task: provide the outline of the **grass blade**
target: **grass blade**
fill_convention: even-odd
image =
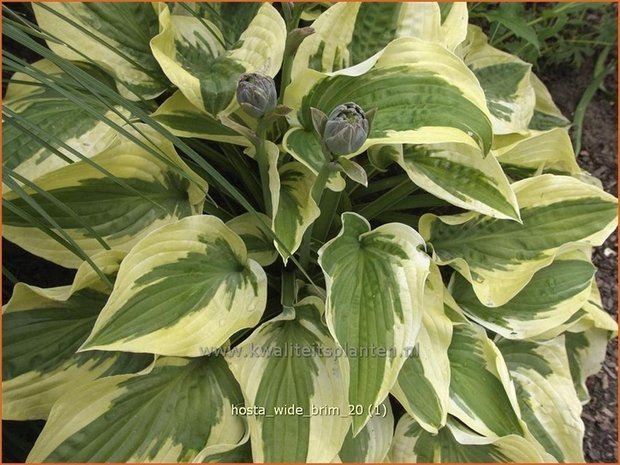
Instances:
[[[50,193],[46,191],[22,176],[16,173],[12,173],[9,175],[48,200],[63,212],[70,216],[73,220],[82,225],[83,228],[107,250],[111,250],[111,248],[103,238],[89,225],[84,222],[77,213]],[[35,202],[26,191],[22,190],[27,195]],[[18,195],[23,198],[19,192]]]
[[[110,287],[112,287],[112,283],[106,275],[102,271],[72,238],[68,237],[68,239],[62,236],[66,235],[63,230],[61,234],[57,233],[44,223],[15,206],[10,202],[3,199],[2,206],[29,223],[35,226],[45,234],[62,245],[68,250],[81,259],[87,262],[103,281],[105,283]]]

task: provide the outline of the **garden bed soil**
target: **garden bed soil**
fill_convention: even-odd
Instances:
[[[609,94],[598,91],[588,108],[585,116],[581,152],[577,155],[580,166],[602,181],[605,190],[613,195],[618,196],[618,143],[617,70],[606,79],[605,86]],[[584,408],[582,416],[585,426],[584,451],[588,462],[617,462],[618,434],[618,406],[617,401],[618,348],[616,338],[607,346],[607,354],[603,367],[599,373],[589,378],[587,385],[592,399]],[[561,68],[549,70],[541,77],[547,85],[557,104],[566,116],[572,120],[578,102],[592,78],[593,63],[588,63],[580,70]],[[618,296],[618,238],[616,230],[603,246],[595,250],[593,260],[598,269],[596,277],[600,290],[604,308],[617,320]]]

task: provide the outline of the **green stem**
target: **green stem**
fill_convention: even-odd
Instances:
[[[363,206],[358,212],[362,216],[369,220],[374,218],[391,207],[400,202],[411,193],[418,189],[418,187],[408,179],[405,180],[375,200]]]
[[[255,157],[259,165],[259,169],[264,210],[267,215],[271,217],[272,211],[272,207],[269,182],[269,164],[268,155],[266,149],[266,136],[268,128],[270,124],[270,120],[264,116],[260,118],[255,132],[248,128],[236,122],[226,115],[219,118],[221,123],[242,135],[252,142],[255,148]]]
[[[324,164],[318,174],[311,194],[318,206],[321,204],[321,199],[331,172],[332,170],[332,163],[329,162]],[[300,248],[300,266],[305,269],[308,265],[310,260],[312,236],[315,223],[311,224],[304,234]]]
[[[339,205],[342,192],[335,192],[328,189],[323,195],[319,207],[321,214],[314,224],[315,238],[321,242],[325,242],[337,211]]]
[[[281,303],[284,311],[292,310],[296,299],[296,285],[295,270],[289,271],[285,268],[282,272],[281,287]]]
[[[289,22],[287,22],[287,36],[283,58],[281,74],[279,97],[279,102],[281,103],[284,95],[284,91],[290,82],[291,78],[292,66],[299,43],[291,34],[298,26],[302,14],[304,9],[303,5],[300,6],[296,4],[293,8],[293,16]]]
[[[269,161],[266,149],[266,138],[265,140],[266,130],[264,126],[260,121],[257,130],[257,139],[255,147],[256,149],[256,159],[258,163],[261,182],[261,187],[264,207],[266,215],[270,217],[273,215],[272,209],[273,209],[269,184]]]
[[[284,91],[290,82],[291,80],[292,67],[293,61],[289,54],[285,53],[282,68],[281,75],[280,88],[279,103],[283,102]]]

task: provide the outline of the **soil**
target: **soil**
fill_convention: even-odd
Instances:
[[[605,190],[613,195],[618,196],[618,143],[617,70],[606,79],[605,87],[610,93],[598,92],[588,107],[585,117],[581,151],[578,155],[579,165],[601,181]],[[607,347],[607,355],[602,368],[598,373],[588,379],[587,384],[592,400],[584,406],[582,417],[585,424],[584,451],[588,462],[617,462],[618,434],[618,401],[617,396],[618,352],[617,339],[613,339]],[[547,70],[541,78],[547,85],[557,104],[566,116],[572,120],[575,109],[584,91],[591,81],[593,68],[593,63],[589,62],[580,70],[561,68]],[[601,293],[604,308],[617,320],[618,298],[618,238],[616,230],[603,246],[594,251],[593,260],[598,269],[596,277]]]

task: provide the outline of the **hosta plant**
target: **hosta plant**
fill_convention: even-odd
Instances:
[[[489,45],[483,31],[469,25],[464,3],[388,3],[284,4],[256,3],[39,3],[25,16],[4,6],[3,34],[30,57],[10,49],[3,54],[4,71],[13,72],[3,105],[3,236],[33,254],[76,272],[71,284],[44,289],[19,282],[3,311],[3,419],[47,421],[27,460],[36,462],[217,461],[296,462],[408,462],[583,461],[581,408],[588,399],[585,378],[598,370],[617,325],[602,308],[590,253],[617,228],[617,201],[577,165],[568,134],[569,125],[528,63]]]

